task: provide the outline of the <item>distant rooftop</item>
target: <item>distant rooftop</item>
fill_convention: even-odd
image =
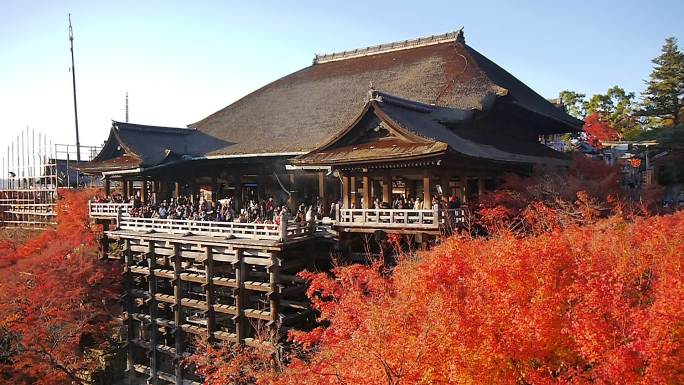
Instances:
[[[389,52],[438,44],[453,41],[465,42],[462,28],[457,31],[447,33],[439,35],[434,35],[408,40],[382,44],[353,50],[320,55],[316,54],[312,64],[319,64],[352,58],[372,55]]]

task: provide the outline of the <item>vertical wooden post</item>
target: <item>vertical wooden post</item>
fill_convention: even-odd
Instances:
[[[369,209],[371,206],[371,200],[372,200],[370,192],[370,181],[368,175],[364,175],[362,178],[363,199],[362,206],[363,209]]]
[[[105,178],[104,181],[104,194],[107,196],[111,195],[111,182],[109,178]]]
[[[211,246],[205,246],[205,261],[204,259],[205,269],[206,283],[204,287],[207,306],[207,338],[210,342],[213,338],[213,337],[216,326],[215,320],[214,303],[213,278],[213,255]]]
[[[263,201],[267,199],[266,192],[266,178],[263,169],[259,172],[257,179],[257,184],[258,186],[257,191],[257,195],[259,202]]]
[[[141,202],[144,203],[148,203],[148,185],[147,180],[145,180],[143,179],[141,183],[140,198]]]
[[[298,193],[296,186],[296,181],[295,174],[291,173],[287,176],[289,176],[290,188],[291,194],[292,194],[293,190],[295,194],[299,194]],[[296,201],[296,197],[293,195],[290,195],[290,196],[287,203],[290,210],[290,211],[294,213],[297,207],[296,207],[298,202]]]
[[[444,197],[448,199],[452,194],[451,193],[450,183],[451,177],[448,171],[444,171],[441,175],[440,184],[442,188],[442,193]]]
[[[431,202],[432,198],[431,193],[431,184],[430,175],[427,171],[424,173],[423,180],[423,209],[430,209],[431,207]]]
[[[134,181],[130,180],[128,182],[128,197],[134,197],[135,193],[134,186]]]
[[[482,199],[485,192],[485,179],[483,176],[479,176],[477,180],[478,184],[478,199]]]
[[[236,253],[237,260],[235,263],[235,267],[236,287],[234,292],[236,308],[236,313],[234,320],[236,331],[236,338],[239,344],[244,342],[246,326],[243,309],[244,305],[244,291],[245,269],[243,257],[243,251],[237,248]]]
[[[350,179],[350,204],[348,208],[352,208],[352,207],[357,209],[360,208],[359,205],[357,194],[358,190],[357,189],[357,179],[355,176],[351,176]]]
[[[280,216],[280,229],[279,227],[280,233],[280,241],[283,242],[287,240],[287,235],[288,215],[285,213],[281,213]]]
[[[372,208],[373,206],[373,202],[377,199],[381,199],[383,198],[382,193],[381,184],[380,180],[371,178],[370,181],[370,185],[371,189],[370,193],[371,199],[370,207]]]
[[[179,198],[180,197],[182,192],[181,189],[181,183],[177,181],[174,184],[174,196],[175,198]]]
[[[148,308],[150,319],[150,353],[149,351],[150,374],[149,379],[152,384],[158,384],[158,378],[157,373],[158,369],[158,354],[157,350],[158,340],[157,342],[158,326],[156,323],[158,306],[156,298],[156,277],[154,274],[154,270],[156,266],[156,261],[154,241],[149,240],[147,249],[148,271],[149,275],[148,278],[149,308]]]
[[[277,292],[278,288],[280,264],[280,260],[278,257],[276,252],[273,252],[271,258],[271,264],[269,267],[269,279],[270,289],[269,293],[270,321],[275,325],[275,323],[278,319],[279,303],[278,294]]]
[[[102,259],[106,259],[108,258],[109,250],[109,239],[106,233],[109,229],[110,221],[106,220],[102,222],[103,229],[102,234],[100,240],[100,251],[101,253],[100,258]]]
[[[343,174],[342,179],[342,187],[341,185],[342,199],[343,207],[347,209],[351,208],[351,201],[350,184],[350,180],[349,176]],[[336,219],[339,220],[339,217]]]
[[[383,202],[387,203],[391,205],[392,203],[392,177],[389,171],[387,171],[383,174],[382,195]]]
[[[324,211],[323,215],[328,208],[327,201],[326,176],[326,172],[319,172],[318,175],[318,191],[319,199],[322,205]]]
[[[127,369],[130,383],[134,383],[136,375],[135,371],[134,350],[133,340],[135,339],[134,322],[133,316],[134,310],[133,297],[132,293],[133,285],[133,280],[132,273],[130,269],[133,264],[133,260],[130,239],[125,239],[122,252],[125,263],[123,274],[124,274],[124,283],[126,299],[125,300],[127,332]]]
[[[182,291],[180,274],[182,269],[181,259],[180,245],[174,242],[173,247],[174,279],[174,293],[175,305],[174,303],[175,344],[176,354],[180,357],[184,351],[182,323],[183,324],[181,303],[182,295]],[[175,369],[176,385],[183,385],[183,380],[181,362],[175,362]]]
[[[468,178],[467,174],[463,173],[460,176],[462,188],[461,191],[461,200],[463,204],[469,203],[468,202]]]
[[[128,201],[128,200],[130,197],[129,192],[130,194],[129,181],[125,180],[122,180],[122,190],[124,200]]]

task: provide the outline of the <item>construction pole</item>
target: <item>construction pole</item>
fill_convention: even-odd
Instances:
[[[80,164],[81,159],[80,154],[80,144],[78,122],[77,107],[76,88],[75,73],[74,56],[73,41],[74,39],[70,13],[69,16],[69,35],[71,55],[71,60],[72,64],[71,68],[72,76],[73,94],[74,104],[75,129],[76,133],[76,145],[77,165]],[[77,185],[78,183],[78,171],[77,173]],[[67,174],[69,171],[67,168]]]

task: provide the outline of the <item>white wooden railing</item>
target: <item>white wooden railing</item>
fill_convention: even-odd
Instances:
[[[122,217],[119,222],[119,229],[124,230],[178,234],[203,235],[217,237],[229,237],[255,239],[260,239],[281,240],[282,238],[280,226],[275,224],[267,224],[209,221],[203,221],[172,219],[149,218],[133,217]]]
[[[195,235],[217,237],[251,239],[284,241],[313,235],[315,228],[314,223],[297,223],[290,221],[284,216],[280,218],[280,222],[286,225],[274,224],[230,222],[218,221],[206,221],[133,217],[128,213],[134,206],[130,203],[103,203],[89,202],[89,213],[92,218],[108,218],[117,219],[117,228],[123,230],[188,235]]]
[[[386,228],[419,229],[437,230],[441,227],[450,226],[463,222],[465,213],[465,209],[446,210],[427,210],[405,209],[340,209],[340,219],[337,225],[347,227]]]
[[[127,216],[129,211],[133,208],[133,203],[101,203],[89,201],[89,215],[92,217],[97,217],[116,218],[119,214],[120,210],[123,216]]]

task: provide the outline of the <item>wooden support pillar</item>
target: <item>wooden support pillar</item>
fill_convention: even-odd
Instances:
[[[275,323],[278,319],[279,303],[278,292],[278,288],[280,264],[280,260],[274,251],[271,257],[271,264],[269,267],[269,278],[270,290],[268,294],[269,296],[270,318],[271,324],[272,322],[275,327]]]
[[[130,197],[134,197],[135,195],[134,185],[134,181],[130,180],[128,182],[128,196]]]
[[[182,297],[182,289],[180,275],[182,268],[182,261],[180,249],[180,245],[174,242],[173,248],[174,280],[173,278],[175,305],[174,303],[174,318],[175,328],[174,332],[175,340],[175,347],[177,356],[181,356],[184,349],[182,323],[183,324],[181,303]],[[183,380],[181,363],[180,361],[175,363],[175,369],[176,385],[183,385]]]
[[[245,298],[244,293],[244,284],[246,273],[246,269],[244,264],[243,253],[242,249],[237,249],[236,252],[237,260],[234,269],[235,270],[236,286],[234,292],[236,311],[236,315],[234,316],[234,320],[236,332],[236,336],[238,343],[243,343],[246,336],[245,334],[247,325],[247,321],[244,315]]]
[[[449,173],[445,171],[445,172],[441,174],[440,184],[442,189],[442,193],[444,197],[448,199],[452,194],[451,193],[450,183],[451,177]]]
[[[234,188],[234,193],[233,200],[238,216],[242,207],[242,188],[241,175],[235,172],[232,176],[232,181]]]
[[[406,198],[412,198],[416,199],[417,197],[416,181],[415,180],[407,179],[405,177],[404,181],[405,185]]]
[[[430,209],[431,207],[431,202],[432,198],[431,195],[431,183],[430,176],[428,172],[425,172],[424,176],[423,177],[423,209]]]
[[[357,179],[355,176],[351,176],[350,179],[350,198],[351,200],[349,208],[360,208],[359,205],[359,200],[357,196],[358,194],[357,183]]]
[[[157,350],[158,340],[158,330],[159,326],[156,324],[158,304],[156,298],[156,277],[154,274],[154,270],[156,266],[156,261],[154,241],[148,241],[147,253],[148,269],[149,274],[148,279],[148,289],[149,295],[148,306],[149,304],[148,310],[151,322],[149,326],[150,338],[149,364],[150,370],[149,383],[157,385],[158,381],[158,354]]]
[[[478,186],[478,199],[482,199],[485,192],[485,179],[483,176],[479,176],[477,180]]]
[[[215,314],[213,306],[214,304],[213,275],[213,255],[211,246],[205,246],[205,261],[204,259],[205,269],[206,283],[204,287],[207,306],[207,310],[206,314],[207,320],[207,338],[209,342],[213,339],[215,328],[216,330]]]
[[[468,203],[468,178],[467,174],[463,173],[460,177],[461,183],[461,198],[462,204],[464,204]]]
[[[342,183],[341,189],[342,197],[342,203],[344,208],[349,209],[351,206],[351,200],[350,181],[350,177],[343,174],[341,183]]]
[[[288,174],[290,186],[290,195],[287,203],[289,208],[292,213],[296,213],[297,205],[296,197],[293,195],[297,193],[295,190],[297,190],[296,187],[296,181],[295,174],[291,173],[289,174]]]
[[[267,199],[266,192],[266,178],[265,174],[263,170],[261,170],[258,175],[257,180],[257,186],[258,184],[257,193],[257,197],[259,202],[263,201]]]
[[[382,201],[391,205],[392,203],[392,178],[390,172],[386,172],[383,174],[382,193]]]
[[[140,199],[142,203],[148,203],[148,184],[146,180],[142,180],[141,185],[140,195]]]
[[[104,181],[104,192],[105,196],[107,196],[111,195],[111,181],[108,179],[110,178],[105,178]]]
[[[109,229],[110,221],[108,220],[104,220],[106,221],[102,221],[103,231],[102,229],[102,234],[100,240],[100,258],[102,259],[106,259],[108,258],[109,250],[109,239],[106,233]]]
[[[125,301],[127,333],[127,370],[130,383],[134,383],[136,376],[134,360],[135,356],[133,340],[136,338],[134,328],[134,320],[131,315],[135,312],[132,292],[133,288],[133,278],[131,270],[131,266],[134,266],[131,247],[131,243],[129,239],[125,239],[123,243],[122,253],[125,264],[123,273],[124,275]]]
[[[318,196],[324,210],[327,210],[328,206],[327,208],[327,201],[326,176],[326,172],[319,172],[318,175]]]
[[[370,182],[371,190],[371,194],[370,192],[371,198],[370,207],[373,208],[373,202],[377,199],[383,200],[382,199],[382,193],[381,184],[379,180],[377,179],[371,179],[371,184]]]
[[[130,198],[129,191],[130,193],[129,185],[129,181],[125,180],[123,180],[121,181],[122,185],[122,192],[124,200],[128,201],[127,200]]]
[[[370,192],[370,181],[368,176],[364,175],[362,178],[363,199],[362,206],[363,209],[368,209],[371,207],[371,203],[372,199]]]
[[[175,183],[174,181],[174,196],[175,198],[179,198],[180,197],[182,193],[181,188],[182,187],[180,182],[176,181]]]

